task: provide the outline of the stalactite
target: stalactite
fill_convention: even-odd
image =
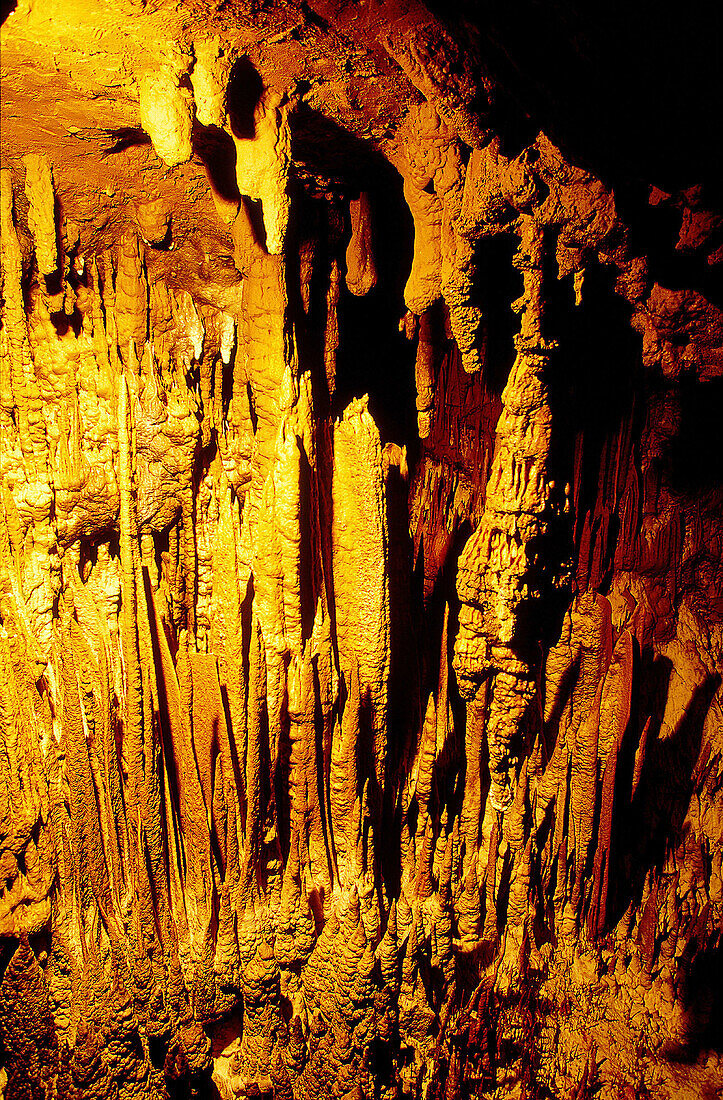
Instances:
[[[266,248],[270,254],[277,255],[283,251],[290,206],[287,187],[291,149],[291,136],[288,118],[289,106],[283,95],[276,94],[262,96],[255,108],[253,123],[254,136],[248,137],[231,132],[236,149],[236,179],[240,195],[262,202],[264,226],[266,233]]]
[[[177,46],[166,50],[157,69],[143,75],[139,82],[140,104],[140,124],[149,136],[158,155],[166,164],[172,167],[188,160],[192,152],[191,140],[193,96],[188,88],[184,86],[183,79],[189,66],[189,59]]]
[[[324,362],[329,396],[333,397],[336,386],[336,359],[339,342],[338,313],[338,306],[340,290],[340,270],[337,262],[333,260],[331,268],[327,296],[327,318],[324,335]]]
[[[350,201],[351,236],[346,253],[346,285],[350,292],[358,296],[362,296],[370,292],[376,284],[377,278],[374,261],[373,240],[370,200],[367,192],[362,192],[358,198]]]

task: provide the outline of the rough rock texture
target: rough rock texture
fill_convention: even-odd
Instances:
[[[721,931],[723,927],[723,474],[718,441],[723,410],[722,222],[719,185],[694,151],[666,176],[656,158],[601,148],[599,163],[537,70],[500,12],[459,5],[456,21],[418,3],[68,3],[20,1],[2,23],[0,439],[0,1094],[10,1100],[259,1097],[291,1100],[713,1097],[723,1095]]]

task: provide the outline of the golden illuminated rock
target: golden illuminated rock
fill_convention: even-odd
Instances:
[[[403,0],[357,3],[26,3],[2,7],[0,439],[0,1096],[49,1100],[142,1100],[201,1097],[332,1100],[715,1097],[723,1087],[720,1039],[723,906],[723,472],[718,445],[723,367],[721,196],[694,128],[686,141],[643,89],[616,111],[576,51],[603,49],[577,6],[525,17]]]

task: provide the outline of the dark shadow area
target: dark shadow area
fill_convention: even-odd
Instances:
[[[629,231],[629,244],[633,255],[646,255],[650,280],[670,290],[694,290],[719,307],[723,305],[723,287],[719,269],[707,262],[706,253],[714,248],[719,236],[713,235],[700,252],[682,251],[676,248],[683,220],[683,209],[672,201],[651,205],[649,201],[650,188],[645,181],[634,181],[616,185],[615,192],[616,208]],[[718,182],[703,189],[700,205],[713,210],[723,209],[723,188]]]
[[[674,1048],[665,1050],[668,1060],[688,1063],[694,1063],[703,1051],[723,1052],[723,950],[720,943],[704,947],[695,936],[688,945],[680,965],[683,973],[681,999],[685,1012],[684,1041]]]
[[[720,487],[723,483],[723,448],[721,444],[721,429],[723,425],[723,378],[717,378],[700,384],[693,379],[682,379],[680,385],[680,422],[677,434],[670,447],[668,458],[667,478],[672,489],[684,493],[696,493]]]
[[[642,765],[638,762],[639,781],[636,792],[632,796],[632,775],[640,737],[623,743],[616,784],[612,839],[608,926],[614,925],[632,902],[639,904],[647,871],[651,868],[661,872],[667,852],[679,843],[688,807],[694,788],[694,770],[701,748],[704,721],[720,684],[720,676],[711,674],[695,689],[674,732],[661,740],[660,730],[671,685],[673,666],[669,659],[644,650],[636,661],[631,728],[641,732],[649,716],[651,720]]]
[[[571,277],[559,281],[554,257],[548,249],[549,267],[545,274],[546,300],[545,336],[558,342],[559,348],[552,353],[549,372],[549,401],[556,427],[551,439],[550,466],[554,479],[562,485],[571,480],[575,466],[576,440],[581,446],[576,516],[572,517],[575,560],[578,564],[578,583],[584,587],[588,582],[604,591],[612,572],[618,525],[615,512],[618,472],[625,473],[630,454],[623,457],[616,473],[615,456],[607,453],[606,478],[600,478],[607,450],[635,409],[636,394],[641,384],[640,337],[630,326],[630,306],[614,292],[615,272],[594,262],[585,271],[581,304],[575,307]],[[597,526],[588,545],[581,546],[586,515]]]
[[[397,467],[393,466],[388,472],[386,502],[389,555],[390,675],[388,711],[388,748],[386,785],[392,800],[404,768],[408,744],[415,738],[421,724],[419,649],[414,623],[412,584],[413,551],[408,528],[408,486]],[[394,805],[384,808],[384,812],[393,815]]]
[[[151,145],[151,138],[139,127],[124,127],[104,131],[108,139],[112,139],[112,144],[105,146],[100,154],[102,160],[109,156],[123,151],[131,147],[147,145]]]
[[[328,295],[333,259],[340,249],[341,222],[339,207],[309,196],[303,187],[295,186],[292,197],[287,236],[288,245],[286,253],[286,283],[290,312],[294,319],[294,327],[301,373],[310,371],[317,415],[324,418],[329,415],[330,401],[325,359],[326,330],[328,315]]]
[[[312,186],[315,178],[322,190],[329,185],[342,187],[351,192],[375,189],[384,180],[398,180],[399,203],[394,204],[396,210],[403,202],[400,178],[383,155],[374,149],[369,144],[302,102],[295,111],[292,132],[292,158],[296,171],[308,179]],[[406,220],[412,221],[405,203]]]
[[[481,353],[485,386],[489,392],[498,395],[502,392],[515,357],[514,337],[519,332],[519,318],[511,308],[511,304],[524,292],[522,274],[512,263],[519,241],[514,235],[499,234],[491,237],[481,238],[475,250],[475,275],[474,298],[482,308],[484,315],[481,337]]]
[[[169,215],[167,228],[163,237],[154,241],[145,241],[146,245],[156,251],[164,252],[169,250],[173,240],[173,216]]]
[[[8,936],[0,939],[0,984],[4,977],[6,969],[19,945],[19,939],[14,936]],[[0,1029],[0,1056],[2,1053],[2,1033]]]
[[[237,139],[253,139],[255,135],[255,124],[254,113],[263,93],[263,81],[261,75],[255,68],[247,56],[243,56],[235,62],[230,72],[226,95],[226,109],[231,130]]]
[[[337,259],[341,268],[340,294],[337,308],[339,340],[336,362],[336,389],[330,412],[339,417],[352,399],[368,393],[371,412],[384,443],[391,440],[414,447],[417,439],[414,372],[415,346],[399,332],[399,321],[405,311],[403,291],[412,263],[413,221],[403,197],[401,178],[380,152],[302,103],[293,116],[291,187],[293,198],[287,240],[289,302],[297,331],[301,368],[311,371],[317,382],[316,393],[325,392],[323,353],[329,279],[332,260]],[[378,284],[362,298],[348,292],[344,279],[344,255],[351,233],[347,200],[364,189],[369,194],[373,251]],[[212,127],[194,127],[194,148],[203,162],[218,193],[234,201],[239,198],[235,177],[235,150],[229,136]],[[254,94],[259,90],[252,67],[239,61],[234,94],[241,116],[249,117]],[[302,250],[312,246],[311,281],[305,287],[308,302],[302,301],[299,276]],[[258,240],[263,240],[259,205],[244,200]]]
[[[79,335],[82,327],[83,319],[82,314],[75,306],[71,315],[61,311],[50,314],[50,319],[58,337],[63,337],[68,331],[72,330],[76,339]]]
[[[559,349],[552,354],[550,376],[550,402],[559,427],[555,437],[569,440],[569,431],[584,431],[587,449],[594,440],[595,458],[591,453],[588,462],[598,471],[600,446],[619,426],[632,401],[640,362],[640,337],[630,326],[631,307],[614,290],[616,271],[592,261],[585,269],[581,304],[575,307],[571,277],[559,280],[553,248],[545,251],[550,264],[545,273],[545,336],[559,342]]]
[[[535,117],[553,140],[603,178],[613,175],[640,177],[668,189],[718,177],[720,162],[720,142],[714,139],[723,109],[723,83],[720,79],[723,8],[714,0],[693,0],[683,8],[663,9],[652,0],[612,0],[603,6],[587,4],[582,0],[562,0],[552,5],[533,0],[491,0],[482,13],[476,0],[430,0],[428,5],[442,20],[466,19],[480,27],[483,63],[517,105],[521,117]]]
[[[240,198],[235,174],[236,152],[232,139],[225,131],[215,126],[202,126],[194,120],[192,134],[192,143],[194,152],[201,160],[208,174],[211,184],[218,195],[230,202],[238,202]]]
[[[243,1032],[242,1023],[242,1011],[238,1008],[234,1008],[217,1020],[209,1021],[206,1025],[206,1030],[212,1045],[211,1053],[214,1058],[219,1057],[226,1048],[235,1040],[241,1038]]]
[[[547,650],[559,639],[564,615],[570,603],[570,595],[567,586],[560,586],[557,579],[563,562],[569,560],[572,551],[569,522],[566,516],[552,516],[543,535],[529,539],[527,543],[528,565],[525,577],[533,592],[539,592],[539,596],[532,595],[522,600],[517,607],[515,629],[512,646],[521,658],[532,667],[537,666],[540,646]]]
[[[399,320],[405,312],[403,293],[411,265],[413,234],[412,220],[404,201],[399,177],[390,172],[370,192],[373,243],[377,272],[377,285],[364,297],[355,297],[342,285],[338,308],[339,330],[339,347],[337,357],[337,382],[334,408],[338,416],[353,398],[368,393],[370,411],[379,429],[382,442],[417,443],[414,369],[415,347],[399,330]]]

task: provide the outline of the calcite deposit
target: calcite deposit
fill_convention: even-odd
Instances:
[[[692,96],[714,66],[704,14],[682,11],[669,39],[630,10],[614,29],[621,70],[602,83],[611,34],[574,2],[540,19],[536,4],[444,5],[407,0],[256,2],[24,0],[2,6],[0,478],[0,1096],[12,1100],[402,1100],[593,1100],[710,1100],[723,1094],[723,462],[722,191]],[[682,66],[675,109],[664,87]]]

